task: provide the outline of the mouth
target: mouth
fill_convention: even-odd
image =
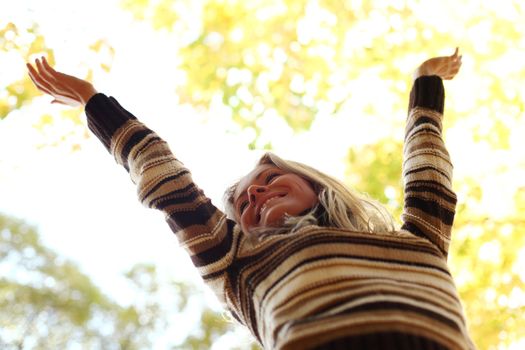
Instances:
[[[279,198],[281,198],[285,196],[287,194],[276,194],[276,195],[266,198],[259,207],[257,211],[257,222],[260,222],[261,218],[261,213],[266,210],[266,209],[271,202]]]

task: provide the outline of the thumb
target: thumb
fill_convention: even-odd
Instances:
[[[56,104],[65,105],[65,103],[56,99],[55,99],[51,101],[51,104]]]

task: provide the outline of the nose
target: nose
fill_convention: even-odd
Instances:
[[[252,185],[248,187],[247,191],[249,199],[250,204],[256,203],[255,202],[256,200],[259,195],[266,192],[267,191],[267,187],[266,186],[256,185]]]

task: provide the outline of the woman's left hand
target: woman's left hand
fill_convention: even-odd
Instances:
[[[462,55],[459,55],[459,48],[456,48],[454,54],[450,56],[435,57],[425,61],[415,71],[413,77],[415,81],[419,76],[430,75],[436,75],[440,77],[445,80],[450,80],[454,78],[457,74],[461,66]]]

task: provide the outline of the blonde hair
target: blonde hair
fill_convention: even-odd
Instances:
[[[272,153],[266,153],[260,158],[258,165],[268,164],[273,165],[285,171],[296,174],[310,182],[318,196],[318,205],[308,212],[300,216],[291,216],[285,217],[283,224],[278,227],[269,227],[257,228],[254,233],[258,236],[277,234],[292,233],[307,225],[313,225],[338,228],[381,234],[387,234],[395,231],[394,221],[386,208],[377,201],[348,188],[342,182],[307,165],[298,162],[285,160]],[[224,197],[226,214],[230,218],[234,218],[233,196],[237,187],[238,182],[226,190]]]

